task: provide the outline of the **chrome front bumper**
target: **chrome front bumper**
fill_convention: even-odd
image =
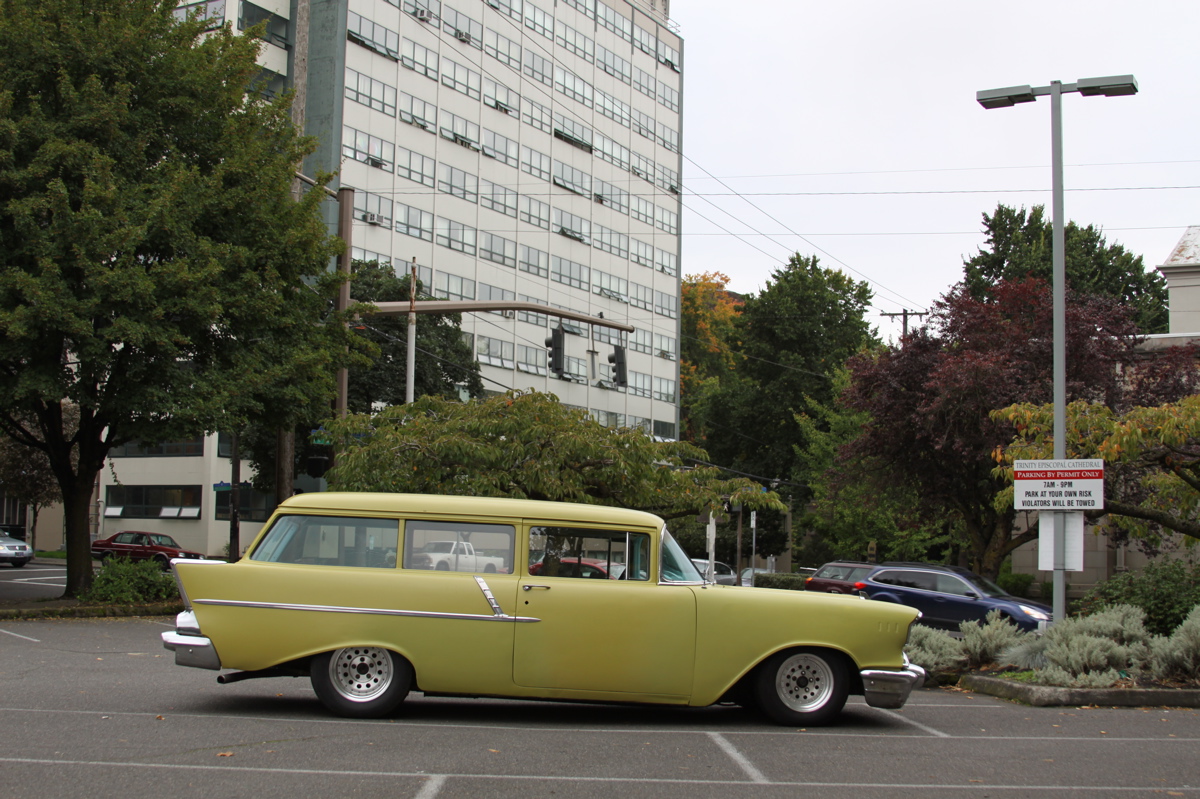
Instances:
[[[174,652],[176,665],[215,670],[221,670],[220,659],[210,639],[201,635],[194,615],[190,610],[179,613],[176,620],[176,630],[161,634],[164,648]]]
[[[912,690],[921,687],[926,681],[926,672],[922,667],[908,662],[906,656],[904,669],[896,670],[867,669],[860,671],[864,689],[864,699],[869,706],[878,708],[893,709],[901,708],[907,701]]]

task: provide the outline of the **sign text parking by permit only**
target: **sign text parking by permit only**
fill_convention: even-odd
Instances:
[[[1079,511],[1103,509],[1104,460],[1015,460],[1014,465],[1014,503],[1016,510],[1053,511]]]

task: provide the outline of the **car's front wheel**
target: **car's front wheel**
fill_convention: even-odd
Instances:
[[[379,718],[390,713],[403,702],[410,690],[413,674],[412,667],[404,658],[384,648],[364,646],[345,648],[313,656],[310,667],[310,680],[315,693],[327,708],[338,715],[354,718]]]
[[[755,688],[756,700],[767,716],[777,723],[790,726],[814,726],[829,723],[842,711],[849,693],[849,675],[845,659],[838,653],[816,649],[796,649],[779,653],[767,660],[760,668]]]

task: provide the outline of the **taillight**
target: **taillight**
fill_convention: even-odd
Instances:
[[[866,589],[868,585],[864,582],[860,581],[859,582],[855,582],[853,586],[855,590],[862,591]]]
[[[814,578],[810,576],[811,577],[807,577],[805,581],[806,585],[811,582]]]

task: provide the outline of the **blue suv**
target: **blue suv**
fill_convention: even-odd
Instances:
[[[1038,629],[1040,622],[1049,622],[1052,617],[1052,609],[1040,603],[1012,596],[990,581],[964,568],[921,563],[884,563],[874,568],[854,585],[859,592],[871,599],[906,605],[922,612],[921,624],[955,631],[962,621],[983,621],[991,610],[996,609],[1025,631]]]

